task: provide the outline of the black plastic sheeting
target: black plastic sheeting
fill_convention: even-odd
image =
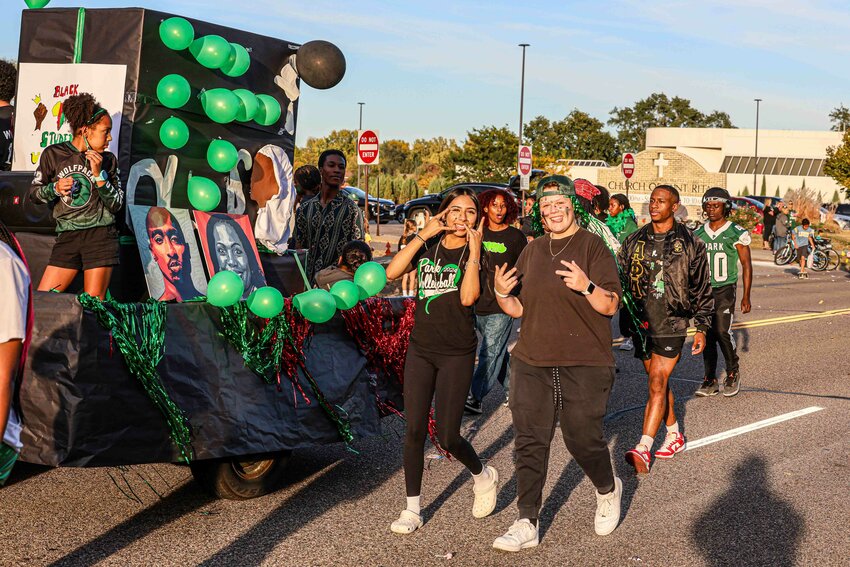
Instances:
[[[121,353],[111,347],[109,334],[97,321],[93,313],[84,311],[74,295],[36,292],[33,340],[20,393],[24,425],[22,461],[53,466],[104,466],[177,461],[179,456],[170,439],[164,419],[146,395],[140,383],[128,372]],[[336,426],[323,411],[302,376],[301,383],[312,403],[308,405],[284,375],[280,386],[266,384],[243,364],[242,358],[220,334],[219,309],[202,303],[168,305],[164,356],[158,368],[167,391],[189,418],[196,459],[234,457],[340,442]],[[380,429],[374,382],[365,368],[366,362],[337,315],[330,323],[314,326],[314,334],[305,347],[307,366],[331,405],[351,424],[355,438],[377,435]],[[381,384],[382,395],[400,405],[400,386]]]

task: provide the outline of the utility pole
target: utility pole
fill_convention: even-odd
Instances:
[[[757,194],[756,184],[757,182],[758,150],[758,142],[759,120],[759,116],[760,102],[763,100],[759,98],[755,98],[754,100],[757,104],[756,120],[755,137],[755,161],[753,177],[753,195]]]
[[[359,108],[359,126],[358,131],[362,131],[362,127],[363,107],[365,104],[365,102],[358,102]],[[360,188],[360,172],[361,168],[358,163],[357,170],[357,187]],[[355,147],[356,152],[358,147]]]

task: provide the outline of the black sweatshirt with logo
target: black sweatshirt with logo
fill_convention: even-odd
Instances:
[[[101,168],[107,177],[107,182],[98,188],[97,179],[90,168],[84,152],[81,152],[68,141],[46,147],[41,155],[30,193],[30,198],[36,203],[50,205],[53,209],[53,216],[57,223],[57,232],[86,229],[114,224],[116,215],[123,205],[124,196],[120,184],[116,156],[108,151],[102,153],[103,159]],[[70,196],[60,198],[55,191],[54,186],[57,180],[71,176],[77,184]]]

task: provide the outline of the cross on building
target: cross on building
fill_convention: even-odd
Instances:
[[[663,171],[665,166],[669,165],[669,161],[664,158],[663,153],[659,153],[657,159],[652,162],[658,169],[658,178],[663,178]]]

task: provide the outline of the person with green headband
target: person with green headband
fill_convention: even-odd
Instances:
[[[631,207],[628,197],[623,194],[614,194],[609,198],[608,215],[605,222],[621,245],[624,242],[626,237],[638,229],[635,213]],[[620,350],[627,351],[633,349],[633,341],[632,336],[635,332],[631,329],[630,320],[626,313],[621,313],[619,320],[619,328],[623,341],[620,346]]]
[[[536,190],[538,211],[547,234],[530,242],[522,252],[514,268],[503,265],[496,268],[494,291],[502,311],[514,318],[523,318],[522,329],[512,355],[511,395],[509,401],[515,433],[518,518],[504,535],[492,542],[495,549],[516,552],[539,544],[538,519],[547,472],[551,441],[558,420],[568,450],[596,488],[595,532],[600,535],[608,535],[619,525],[623,482],[614,476],[608,446],[603,433],[603,419],[615,374],[611,342],[611,318],[620,305],[621,284],[614,256],[603,238],[594,233],[602,223],[586,211],[577,199],[572,180],[565,176],[554,175],[541,178]]]
[[[80,271],[84,271],[84,292],[103,299],[110,281],[113,267],[119,263],[119,237],[114,218],[125,201],[119,178],[117,157],[107,150],[111,139],[112,119],[107,111],[87,92],[66,98],[63,104],[63,118],[69,125],[73,136],[71,140],[51,145],[42,151],[29,196],[35,203],[49,205],[52,209],[58,235],[47,267],[38,286],[39,291],[65,291]]]

